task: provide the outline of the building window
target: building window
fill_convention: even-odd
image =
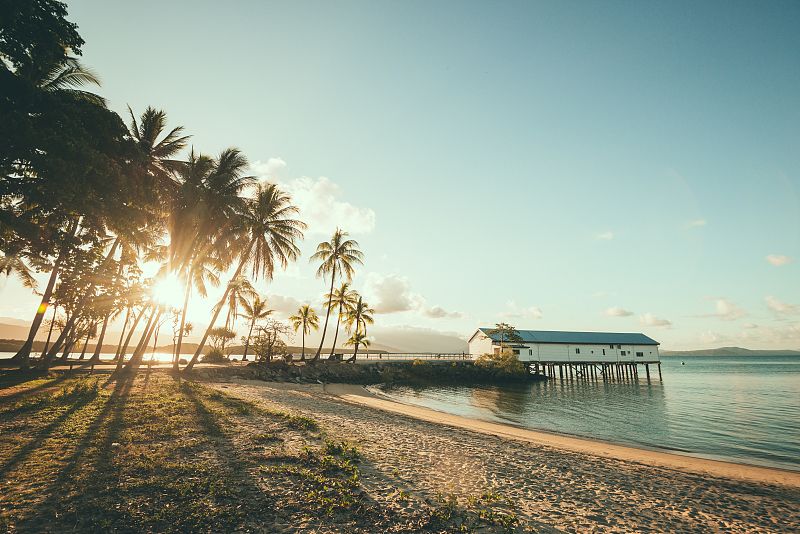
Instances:
[[[529,349],[529,355],[532,356],[532,349]]]
[[[602,352],[603,355],[606,355],[605,349],[603,349]]]
[[[612,345],[609,346],[610,349],[613,349],[614,347],[613,343]]]
[[[626,351],[621,351],[620,354],[621,356],[625,356],[626,355]]]
[[[617,347],[617,349],[621,349],[621,345],[618,344]]]
[[[580,349],[578,348],[576,348],[575,351],[576,354],[580,354]]]
[[[518,356],[520,353],[521,352],[517,349],[513,349],[513,354]]]
[[[643,357],[643,352],[636,352],[636,356],[639,357]]]

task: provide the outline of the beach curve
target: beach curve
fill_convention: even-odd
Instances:
[[[528,429],[505,424],[474,419],[400,402],[371,392],[362,386],[347,384],[324,384],[324,391],[339,398],[343,401],[410,417],[428,422],[455,427],[488,435],[601,457],[722,478],[764,484],[774,484],[800,489],[800,472],[709,459],[623,445],[597,440]]]

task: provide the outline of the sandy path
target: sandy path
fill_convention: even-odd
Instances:
[[[644,466],[640,450],[542,433],[517,437],[502,424],[500,429],[453,420],[438,412],[406,414],[411,407],[366,394],[361,388],[328,386],[328,394],[320,387],[245,381],[234,383],[220,384],[230,394],[307,413],[319,420],[329,434],[356,443],[377,475],[371,480],[366,469],[365,482],[375,484],[373,491],[381,492],[380,482],[388,476],[405,484],[408,490],[422,497],[451,492],[463,499],[486,492],[497,492],[512,500],[524,522],[533,529],[548,527],[566,531],[682,531],[775,532],[800,530],[800,490],[795,486],[767,483],[757,477],[785,476],[738,471],[738,476],[719,476],[733,468],[722,462],[703,468],[659,463],[692,461],[696,460],[672,454],[669,459],[650,457]]]

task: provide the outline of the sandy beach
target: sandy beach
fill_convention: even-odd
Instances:
[[[372,394],[358,386],[336,385],[301,385],[239,380],[212,384],[230,394],[268,405],[313,414],[329,434],[356,444],[369,463],[364,469],[365,485],[379,497],[387,474],[406,483],[406,491],[424,499],[451,493],[464,500],[488,492],[497,493],[510,500],[523,524],[532,530],[587,531],[797,531],[800,527],[800,477],[798,473],[713,461],[580,439],[473,420],[402,404]]]

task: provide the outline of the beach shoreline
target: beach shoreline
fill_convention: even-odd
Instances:
[[[325,384],[323,388],[326,393],[337,396],[344,401],[403,415],[425,421],[494,436],[586,454],[652,466],[678,470],[689,473],[718,477],[741,481],[788,486],[792,488],[800,488],[800,472],[775,468],[712,459],[660,450],[637,447],[577,436],[530,429],[512,425],[470,418],[407,403],[371,391],[363,386],[344,384]]]
[[[210,379],[209,385],[250,402],[315,418],[326,435],[350,443],[362,453],[362,480],[368,492],[379,496],[400,488],[421,502],[436,500],[437,496],[452,495],[464,504],[482,495],[497,495],[519,519],[523,530],[576,532],[591,531],[629,532],[646,530],[656,532],[693,531],[783,531],[800,529],[800,483],[796,473],[661,453],[468,419],[404,404],[369,393],[363,386],[336,384],[307,384],[268,382],[232,377],[226,380]],[[392,487],[386,484],[385,479],[393,479]]]

